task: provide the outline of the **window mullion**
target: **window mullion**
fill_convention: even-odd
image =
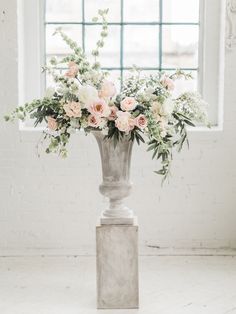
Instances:
[[[85,0],[82,0],[82,46],[84,53],[85,51]]]
[[[163,0],[159,0],[159,16],[160,20],[159,31],[159,68],[161,71],[162,67],[162,33],[163,29],[162,25],[163,21]]]
[[[123,60],[124,38],[124,6],[124,0],[120,0],[120,12],[121,16],[120,25],[120,66],[121,82],[121,86],[122,88],[123,80]]]

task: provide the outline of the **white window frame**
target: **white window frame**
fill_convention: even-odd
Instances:
[[[17,0],[17,15],[18,19],[17,23],[18,27],[18,97],[20,105],[24,104],[38,98],[42,97],[45,91],[45,75],[42,71],[42,68],[45,64],[44,52],[45,50],[45,41],[44,18],[44,1],[40,0]],[[37,131],[43,129],[40,127],[34,128],[34,127],[27,125],[27,121],[19,123],[19,129],[23,131]]]
[[[225,54],[225,22],[226,0],[200,0],[200,24],[199,45],[200,43],[199,52],[199,91],[202,95],[209,105],[209,114],[212,125],[213,125],[212,130],[223,130],[223,119],[224,97],[224,76]]]
[[[213,126],[210,130],[223,130],[223,113],[224,91],[224,67],[225,45],[225,22],[226,0],[200,0],[200,22],[199,45],[199,77],[198,88],[203,97],[209,104],[209,115]],[[23,104],[33,99],[42,97],[45,90],[45,75],[41,73],[41,69],[45,62],[44,52],[45,52],[44,0],[18,0],[18,58],[19,68],[18,72],[19,92],[19,103]],[[35,130],[33,127],[27,126],[27,122],[20,124],[20,130],[24,130],[28,131]],[[204,127],[197,127],[192,130],[209,130]],[[39,126],[36,130],[40,130]]]

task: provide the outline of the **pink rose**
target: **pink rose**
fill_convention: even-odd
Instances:
[[[126,97],[125,99],[121,101],[121,109],[124,111],[130,111],[135,109],[137,105],[137,103],[135,99],[136,98],[130,97]]]
[[[65,109],[66,114],[68,117],[72,117],[76,118],[81,117],[82,113],[81,112],[81,106],[79,102],[71,101],[73,102],[65,103],[63,106],[64,111]]]
[[[117,114],[117,119],[115,120],[115,124],[118,129],[123,132],[127,133],[131,131],[134,127],[135,125],[134,120],[129,112],[118,111]]]
[[[165,74],[161,80],[161,83],[166,89],[170,91],[174,90],[174,81],[167,76]]]
[[[116,116],[118,109],[116,106],[111,106],[110,109],[110,115],[108,116],[108,120],[113,121],[116,119],[117,115]]]
[[[135,125],[142,130],[146,128],[147,126],[147,118],[142,114],[141,114],[135,118]]]
[[[88,126],[97,128],[97,127],[101,126],[102,122],[102,120],[99,116],[93,115],[89,115],[88,120]]]
[[[48,128],[54,131],[58,128],[58,124],[55,118],[54,118],[50,116],[48,116],[47,119],[48,125],[47,123]]]
[[[71,78],[75,78],[75,77],[78,73],[79,69],[78,65],[75,62],[71,61],[70,61],[68,65],[69,69],[68,70],[65,74],[66,77]]]
[[[105,80],[102,84],[101,88],[99,92],[99,96],[103,98],[107,98],[112,97],[116,94],[116,90],[115,86],[111,81]]]
[[[108,105],[103,99],[99,99],[99,98],[93,102],[88,109],[89,112],[93,115],[95,115],[101,117],[107,117],[109,116],[111,111],[109,106]]]

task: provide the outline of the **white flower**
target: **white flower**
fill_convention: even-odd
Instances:
[[[79,100],[83,103],[84,103],[86,107],[88,106],[98,98],[98,92],[93,86],[89,85],[84,85],[86,86],[81,86],[79,89]]]

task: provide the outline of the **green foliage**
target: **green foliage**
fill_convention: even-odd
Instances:
[[[98,55],[99,57],[100,52],[100,48],[104,48],[103,47],[105,43],[104,40],[108,35],[108,30],[107,32],[108,27],[107,20],[107,15],[109,11],[109,9],[105,9],[107,10],[99,10],[98,13],[99,16],[94,18],[94,19],[97,23],[101,18],[102,24],[102,29],[100,33],[100,39],[96,42],[96,46],[92,51],[92,56],[94,56],[94,62],[92,66],[93,69],[97,70],[100,68],[100,64],[97,60]]]

